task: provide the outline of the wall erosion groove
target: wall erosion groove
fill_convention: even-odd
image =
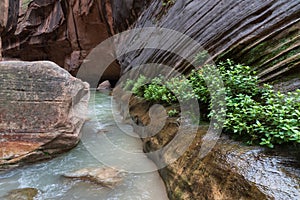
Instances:
[[[134,27],[141,28],[149,26],[163,27],[178,31],[191,37],[202,45],[216,61],[228,58],[232,59],[237,62],[246,64],[251,66],[257,71],[262,82],[268,82],[276,80],[283,82],[287,81],[288,77],[299,79],[300,75],[299,64],[300,66],[300,5],[298,1],[280,0],[268,1],[260,0],[256,1],[246,0],[234,0],[216,1],[210,0],[202,1],[188,0],[190,1],[177,0],[175,4],[166,8],[162,4],[160,0],[153,0],[146,10],[144,10]],[[178,70],[185,73],[190,71],[191,67],[188,63],[181,62],[180,58],[177,58],[165,52],[144,50],[127,55],[120,60],[121,66],[124,72],[128,71],[134,66],[149,62],[157,62],[172,66]],[[287,90],[294,90],[300,87],[298,83],[295,87],[290,85]],[[145,43],[148,38],[144,38]]]
[[[80,0],[49,0],[45,1],[39,0],[33,0],[29,1],[28,7],[23,4],[23,0],[6,0],[0,3],[1,14],[6,16],[1,17],[0,30],[2,40],[3,56],[5,60],[17,59],[30,61],[39,60],[50,60],[69,71],[72,75],[76,74],[83,60],[94,47],[117,32],[125,30],[134,23],[140,13],[147,4],[146,0],[125,1],[105,0],[84,1]],[[104,74],[102,79],[118,80],[120,74],[120,67],[115,61]]]
[[[83,60],[94,47],[102,41],[115,34],[134,27],[140,28],[152,26],[172,29],[188,35],[200,43],[216,61],[226,58],[230,58],[238,62],[251,65],[258,72],[262,82],[278,81],[287,82],[288,86],[284,90],[293,90],[300,87],[299,84],[294,85],[289,84],[287,76],[299,80],[300,48],[299,44],[300,26],[300,5],[297,1],[283,0],[264,1],[236,0],[215,1],[211,0],[201,1],[191,0],[187,1],[177,0],[174,4],[165,6],[161,0],[138,0],[130,1],[100,0],[90,1],[68,0],[59,1],[55,0],[42,1],[38,0],[30,1],[28,8],[23,5],[22,1],[6,0],[1,2],[0,7],[2,16],[0,25],[2,40],[3,54],[6,58],[15,58],[23,60],[52,60],[75,75]],[[125,73],[134,66],[149,62],[158,62],[170,65],[179,70],[186,73],[190,71],[190,65],[165,52],[147,51],[136,52],[119,59],[121,66],[121,71]],[[101,79],[118,79],[120,72],[120,68],[117,63],[113,63]]]

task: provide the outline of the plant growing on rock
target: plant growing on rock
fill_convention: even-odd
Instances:
[[[176,109],[172,109],[168,111],[168,116],[171,117],[177,116],[179,113]]]
[[[167,6],[175,4],[176,0],[163,0],[162,3],[163,6]]]
[[[300,143],[300,90],[286,94],[273,90],[272,86],[267,84],[260,86],[254,71],[248,66],[233,63],[230,59],[225,62],[220,62],[217,66],[224,85],[220,82],[216,81],[213,76],[213,68],[206,64],[202,69],[192,71],[187,78],[181,76],[172,78],[166,81],[161,77],[157,77],[151,80],[145,85],[146,77],[142,76],[133,84],[132,91],[135,95],[142,97],[149,101],[164,103],[168,105],[194,98],[198,99],[202,111],[207,119],[213,118],[225,125],[223,131],[236,138],[245,141],[249,144],[257,144],[267,146],[272,148],[275,144],[292,143]],[[221,94],[225,94],[226,105],[220,105],[217,98]],[[210,89],[206,85],[213,85],[213,88],[219,88],[214,90]],[[175,115],[175,111],[170,111],[169,116]],[[221,106],[226,107],[228,110],[219,109]],[[128,81],[129,85],[133,83]]]

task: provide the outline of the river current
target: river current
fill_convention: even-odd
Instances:
[[[155,166],[153,162],[148,159],[142,151],[142,143],[138,137],[133,137],[134,133],[131,126],[123,123],[121,117],[114,108],[115,104],[110,96],[103,93],[92,91],[91,98],[89,105],[89,116],[90,120],[86,122],[81,132],[82,139],[79,145],[72,150],[49,161],[35,164],[23,167],[4,173],[0,174],[0,197],[6,195],[9,191],[20,188],[35,188],[39,190],[39,195],[35,198],[38,200],[50,199],[57,200],[72,200],[76,199],[85,200],[163,200],[168,199],[164,185],[157,171],[154,171]],[[108,188],[88,182],[77,180],[72,180],[64,178],[62,174],[79,169],[89,167],[113,167],[127,172],[122,182],[114,188]]]

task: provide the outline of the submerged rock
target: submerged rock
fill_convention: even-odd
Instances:
[[[34,188],[21,188],[23,189],[18,189],[10,191],[6,196],[2,197],[2,199],[7,200],[34,200],[34,199],[37,195],[38,194],[38,190]]]
[[[67,173],[63,175],[64,177],[77,179],[89,181],[100,185],[106,187],[112,188],[116,186],[121,183],[124,177],[124,172],[118,171],[117,169],[111,168],[85,168],[83,169],[82,169]]]
[[[71,76],[68,72],[51,62],[5,62],[0,62],[0,161],[0,169],[4,169],[53,157],[54,155],[68,150],[72,148],[78,143],[80,130],[85,120],[85,115],[87,111],[89,96],[89,85]]]

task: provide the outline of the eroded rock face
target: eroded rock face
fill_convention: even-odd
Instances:
[[[198,130],[196,137],[185,153],[179,157],[179,159],[163,168],[159,171],[166,185],[170,199],[184,199],[188,200],[193,199],[197,200],[212,199],[220,200],[225,199],[299,199],[300,195],[300,170],[299,149],[288,147],[273,150],[252,146],[246,146],[238,142],[233,141],[224,136],[220,139],[210,153],[202,159],[200,156],[200,151],[202,147],[202,137],[207,131],[208,126],[201,126]],[[119,90],[116,94],[121,105],[121,109],[125,119],[131,117],[136,124],[133,124],[134,128],[137,133],[141,133],[138,128],[148,125],[150,121],[149,113],[150,103],[137,98],[131,98],[129,105],[127,105],[128,95],[124,94]],[[168,118],[163,129],[154,136],[150,137],[142,138],[145,152],[154,152],[161,149],[172,141],[178,132],[178,124],[176,118]],[[176,151],[162,151],[165,153],[151,159],[159,165],[163,162],[175,157]],[[183,138],[175,143],[175,147],[180,149],[187,139]],[[147,133],[145,128],[142,136],[148,135],[152,135],[152,132]],[[188,138],[190,134],[185,134],[183,136]],[[124,111],[129,108],[129,113]],[[158,117],[157,121],[163,120]]]
[[[7,24],[8,18],[8,10],[9,4],[8,0],[4,0],[0,2],[0,62],[2,59],[2,43],[1,34],[4,30]]]
[[[65,1],[49,0],[20,0],[20,8],[18,0],[6,0],[0,3],[1,16],[5,13],[9,15],[10,22],[4,23],[2,32],[3,50],[4,57],[11,58],[16,58],[29,61],[42,60],[50,60],[72,73],[71,74],[76,75],[77,71],[83,60],[90,52],[93,48],[116,32],[127,29],[137,18],[139,14],[146,4],[146,0],[123,1],[105,0],[95,0],[91,1],[85,0],[69,0]],[[114,61],[103,75],[102,80],[118,80],[120,73],[120,66]],[[26,2],[29,2],[28,7]],[[2,27],[2,21],[0,26]]]
[[[113,188],[114,187],[122,182],[125,173],[113,168],[85,168],[79,170],[67,173],[63,175],[64,177],[69,178],[84,180],[93,182],[94,183],[101,185],[105,187]]]
[[[53,157],[56,154],[69,150],[78,143],[80,130],[85,120],[89,97],[89,85],[71,76],[68,72],[51,62],[42,61],[34,62],[2,61],[0,64],[0,146],[0,169],[8,168]]]
[[[136,22],[135,27],[142,28],[151,26],[158,27],[162,27],[178,31],[189,36],[198,42],[216,61],[225,58],[230,58],[240,63],[248,64],[258,71],[258,75],[263,83],[275,80],[280,80],[284,77],[298,75],[298,81],[300,76],[299,64],[300,52],[299,46],[300,24],[299,20],[300,12],[300,5],[298,1],[283,0],[267,1],[261,0],[255,1],[249,0],[203,1],[189,0],[191,1],[177,0],[174,5],[163,6],[161,0],[153,0],[148,8],[144,11]],[[146,63],[162,63],[175,68],[180,71],[186,73],[190,71],[191,67],[180,58],[163,51],[144,49],[135,52],[120,59],[121,67],[124,72],[128,71],[133,67]],[[147,37],[139,38],[142,43],[152,42]],[[128,41],[125,45],[128,49],[133,42]]]

